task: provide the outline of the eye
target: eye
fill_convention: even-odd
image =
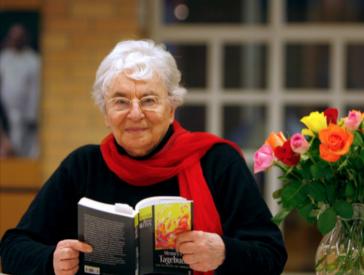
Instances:
[[[130,103],[129,99],[120,97],[119,97],[112,99],[112,105],[116,108],[121,109],[125,109],[129,108],[130,104]]]
[[[141,106],[144,107],[154,107],[158,105],[158,97],[154,96],[145,96],[147,97],[143,97],[140,101]]]

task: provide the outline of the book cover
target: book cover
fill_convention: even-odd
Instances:
[[[88,274],[136,274],[137,270],[137,232],[136,228],[138,221],[136,212],[123,212],[121,208],[116,207],[112,205],[105,204],[82,197],[78,205],[78,236],[79,240],[84,241],[92,245],[93,249],[93,253],[86,253],[81,255],[81,262],[80,269],[83,273]]]
[[[85,198],[80,199],[78,206],[78,232],[79,240],[87,242],[93,246],[93,252],[81,254],[80,271],[86,274],[135,274],[162,273],[169,274],[193,274],[188,266],[184,263],[181,255],[175,250],[175,242],[177,234],[192,229],[193,202],[180,197],[152,197],[140,201],[134,209],[124,204],[108,204]]]
[[[192,274],[190,267],[183,262],[182,255],[175,250],[175,243],[177,234],[192,229],[192,202],[186,201],[187,202],[162,203],[141,208],[139,211],[139,234],[140,246],[139,250],[140,256],[140,274],[156,273],[177,274]]]

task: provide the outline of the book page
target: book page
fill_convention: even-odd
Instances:
[[[130,205],[126,204],[119,203],[115,203],[114,208],[115,206],[115,211],[123,214],[130,215],[134,216],[136,213],[136,212]]]
[[[97,201],[84,197],[79,201],[79,205],[80,205],[100,211],[113,214],[126,216],[133,217],[138,213],[132,208],[132,207],[127,204],[118,203],[112,204],[103,203],[98,201]]]
[[[153,197],[150,197],[142,200],[137,203],[135,207],[136,211],[138,211],[142,208],[147,207],[152,205],[165,204],[183,202],[187,202],[188,200],[182,197],[178,196],[157,196]]]

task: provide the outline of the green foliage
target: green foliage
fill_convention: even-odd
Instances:
[[[323,234],[325,234],[329,232],[334,228],[336,221],[336,213],[334,209],[330,207],[331,208],[327,208],[319,217],[317,223],[319,231]]]
[[[343,200],[337,200],[334,204],[334,208],[337,214],[343,218],[344,218],[348,219],[352,217],[353,213],[353,209],[352,204],[347,202]]]
[[[281,188],[273,193],[273,196],[281,206],[281,210],[275,216],[273,220],[277,223],[281,223],[292,210],[297,209],[299,213],[304,219],[310,223],[316,223],[319,230],[322,234],[328,233],[335,225],[338,216],[347,219],[351,218],[353,214],[353,209],[352,205],[355,203],[364,203],[364,118],[357,130],[351,130],[353,138],[349,151],[345,153],[336,161],[327,161],[320,156],[320,140],[317,132],[312,136],[306,138],[309,143],[309,149],[300,155],[300,161],[295,165],[289,166],[276,159],[274,165],[278,166],[282,173],[279,178],[283,183]],[[344,122],[340,121],[337,126],[344,128]]]
[[[300,215],[310,223],[314,223],[316,220],[312,212],[314,208],[314,207],[309,201],[306,205],[300,208],[299,209],[298,211]]]

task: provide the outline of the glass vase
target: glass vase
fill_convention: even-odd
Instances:
[[[346,219],[339,217],[333,230],[324,236],[319,245],[316,254],[315,264],[316,274],[319,275],[336,275],[340,274],[345,275],[360,275],[364,274],[364,236],[363,232],[364,228],[364,204],[353,204],[353,217],[350,219]]]

